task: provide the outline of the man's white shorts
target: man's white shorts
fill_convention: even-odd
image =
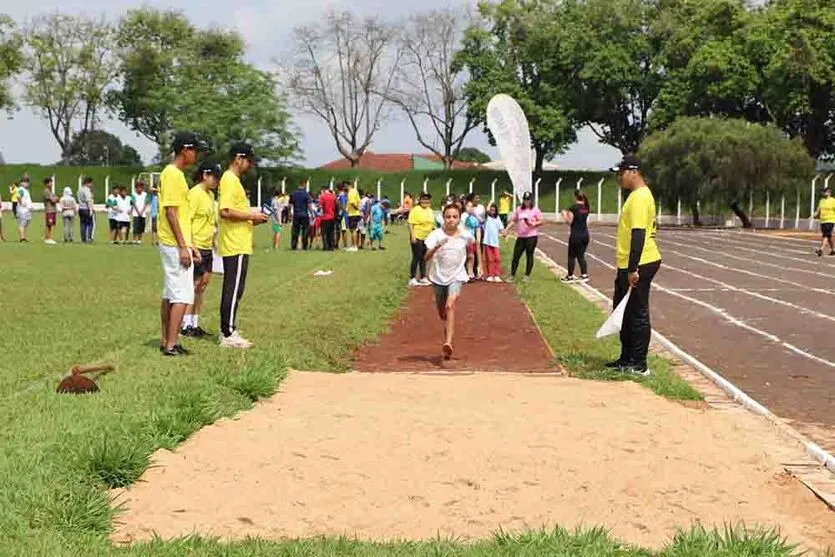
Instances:
[[[179,259],[179,248],[171,246],[161,245],[160,250],[164,280],[162,299],[167,300],[171,303],[177,303],[192,304],[194,300],[193,269],[193,261],[187,269],[181,265]]]

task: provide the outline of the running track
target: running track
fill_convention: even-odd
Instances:
[[[737,231],[662,229],[656,237],[662,254],[662,266],[653,283],[651,309],[653,327],[698,359],[722,375],[831,453],[835,453],[835,346],[831,333],[835,328],[835,298],[832,294],[835,275],[835,257],[818,258],[813,253],[816,241]],[[613,291],[615,227],[598,226],[590,228],[591,240],[587,254],[591,284],[611,297]],[[564,267],[566,263],[568,228],[554,225],[543,228],[538,247]]]

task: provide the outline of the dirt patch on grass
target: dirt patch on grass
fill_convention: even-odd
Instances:
[[[116,503],[124,503],[126,511],[117,520],[114,542],[150,539],[156,533],[165,539],[195,533],[232,539],[255,536],[276,539],[342,534],[363,539],[423,539],[441,536],[484,537],[500,528],[513,531],[558,523],[566,526],[603,524],[624,541],[660,548],[677,527],[699,521],[708,526],[743,520],[749,524],[780,525],[790,540],[818,549],[835,540],[835,515],[798,482],[788,479],[776,463],[771,450],[786,443],[768,423],[746,412],[736,415],[691,408],[661,398],[632,383],[609,384],[537,375],[489,374],[434,376],[422,374],[324,374],[293,372],[282,385],[281,393],[234,420],[225,419],[198,432],[175,452],[160,451],[153,456],[156,463],[131,490],[117,492]]]
[[[443,361],[441,349],[444,338],[443,324],[437,316],[432,288],[412,288],[404,306],[392,324],[388,333],[358,350],[353,366],[356,371],[377,372],[414,371],[496,371],[530,373],[560,371],[552,362],[553,357],[535,322],[512,285],[477,282],[465,285],[456,307],[454,354],[450,361]]]

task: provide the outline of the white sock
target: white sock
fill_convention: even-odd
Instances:
[[[199,320],[199,315],[195,314],[193,315],[192,316],[192,326],[195,328],[199,327],[198,326]]]
[[[180,327],[184,329],[194,325],[192,323],[192,318],[193,316],[189,314],[185,315],[182,322],[182,327]]]

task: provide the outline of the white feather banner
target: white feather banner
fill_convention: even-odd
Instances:
[[[520,201],[524,193],[532,191],[531,139],[528,121],[519,104],[511,97],[505,94],[498,94],[489,101],[487,109],[487,125],[496,142],[498,149],[503,160],[513,186],[514,192]]]

